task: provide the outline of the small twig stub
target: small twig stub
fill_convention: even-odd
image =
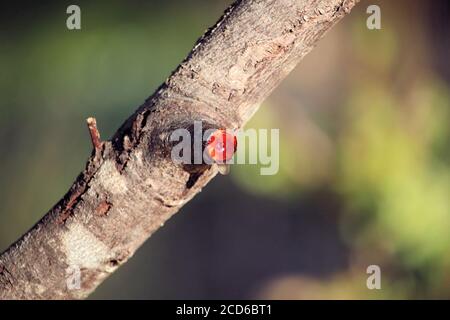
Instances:
[[[96,151],[100,151],[102,148],[103,143],[102,142],[100,136],[100,134],[97,127],[96,119],[92,117],[88,117],[86,121],[90,133],[91,139],[93,146]]]

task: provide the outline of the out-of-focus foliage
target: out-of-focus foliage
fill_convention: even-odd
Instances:
[[[417,65],[411,66],[417,74],[407,79],[412,71],[399,64],[406,52],[400,50],[401,44],[405,48],[415,47],[425,52],[424,43],[401,43],[399,32],[384,19],[383,31],[376,32],[360,27],[364,23],[361,17],[353,22],[351,65],[352,74],[347,74],[348,93],[338,104],[340,115],[333,120],[339,123],[335,132],[313,118],[322,116],[322,110],[313,111],[311,115],[294,117],[274,110],[282,110],[285,97],[278,98],[279,102],[262,109],[249,126],[281,128],[280,155],[280,174],[274,177],[259,176],[257,168],[238,168],[233,173],[237,181],[246,188],[271,197],[287,196],[298,197],[319,188],[333,188],[342,198],[344,208],[340,221],[341,233],[348,245],[355,248],[354,255],[363,269],[359,256],[363,254],[366,265],[380,261],[394,265],[395,275],[388,273],[383,274],[393,285],[381,294],[369,293],[365,286],[351,289],[352,283],[364,283],[350,272],[318,282],[293,278],[285,279],[272,287],[274,295],[269,292],[267,296],[289,298],[284,289],[299,297],[330,298],[411,297],[436,296],[450,289],[448,278],[450,255],[450,125],[450,96],[447,83],[421,65],[427,57],[417,55]],[[410,270],[402,276],[398,274],[398,269]],[[417,280],[410,275],[419,274]],[[327,90],[318,86],[315,90]],[[303,294],[311,289],[311,295]]]

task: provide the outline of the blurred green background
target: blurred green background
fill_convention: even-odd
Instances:
[[[113,298],[161,299],[170,298],[283,298],[287,299],[320,298],[345,299],[450,298],[450,91],[450,9],[448,1],[363,1],[332,30],[268,99],[247,127],[260,128],[280,128],[280,172],[274,176],[259,176],[259,166],[233,166],[230,176],[217,178],[149,240],[132,259],[109,278],[91,297],[100,299]],[[82,13],[82,31],[69,31],[65,26],[69,2],[7,2],[0,7],[0,139],[2,154],[0,161],[0,250],[4,250],[59,200],[82,169],[92,149],[84,119],[95,115],[103,137],[110,137],[120,125],[166,78],[190,50],[198,37],[215,22],[231,1],[215,0],[171,1],[77,1]],[[367,30],[365,9],[371,4],[381,5],[382,30]],[[381,266],[382,290],[367,290],[366,267],[373,264]]]

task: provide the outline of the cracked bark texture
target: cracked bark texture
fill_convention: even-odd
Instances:
[[[144,242],[216,175],[217,170],[213,165],[196,174],[171,161],[168,137],[173,129],[190,126],[196,119],[217,128],[241,128],[257,110],[260,104],[280,82],[313,47],[323,34],[351,10],[358,0],[241,0],[227,9],[222,17],[197,43],[188,56],[157,91],[122,125],[110,141],[102,142],[100,148],[95,148],[86,166],[66,195],[29,231],[0,255],[0,299],[74,299],[86,297],[109,275],[129,259]],[[69,290],[67,285],[68,267],[79,267],[81,272],[81,289]]]

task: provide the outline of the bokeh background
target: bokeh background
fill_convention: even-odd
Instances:
[[[216,178],[147,242],[132,259],[109,278],[91,297],[96,299],[255,298],[293,299],[312,298],[351,299],[450,298],[450,91],[450,9],[448,1],[363,1],[332,30],[273,93],[247,127],[260,128],[280,128],[280,172],[274,176],[259,176],[259,166],[233,166],[230,176]],[[84,165],[92,149],[84,121],[89,116],[96,116],[103,137],[110,137],[125,119],[155,90],[186,55],[203,31],[215,22],[231,1],[218,0],[162,1],[77,1],[82,13],[82,31],[68,31],[65,24],[69,2],[7,2],[0,8],[0,251],[5,249],[40,218],[67,190]],[[366,29],[366,7],[371,4],[381,5],[382,31]],[[382,290],[367,290],[366,267],[379,264],[382,274]]]

